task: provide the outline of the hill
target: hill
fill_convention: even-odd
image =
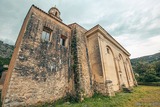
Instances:
[[[133,65],[137,63],[137,62],[141,62],[150,63],[157,61],[160,61],[160,53],[156,53],[156,54],[145,56],[137,58],[131,59],[131,61]]]
[[[3,58],[11,58],[11,56],[13,52],[14,47],[15,46],[11,45],[8,44],[2,42],[4,41],[0,41],[0,57]]]
[[[156,53],[156,54],[146,56],[137,58],[131,59],[131,63],[134,71],[136,75],[136,77],[139,83],[140,82],[160,82],[160,53]]]
[[[9,65],[10,60],[14,49],[14,46],[12,45],[8,45],[10,44],[3,43],[3,41],[0,41],[0,78],[2,73],[4,70],[7,70],[7,68],[4,68],[3,65]]]

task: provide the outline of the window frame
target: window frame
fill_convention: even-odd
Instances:
[[[52,33],[52,30],[51,29],[47,27],[43,27],[43,30],[41,36],[41,40],[44,41],[50,42]],[[42,36],[45,36],[48,34],[49,38],[48,36],[46,40],[46,37],[45,38]],[[45,33],[45,35],[42,34]]]
[[[60,45],[66,47],[66,45],[67,37],[63,35],[61,35],[60,40]]]
[[[106,52],[107,50],[107,54],[110,54],[110,50],[107,46]]]

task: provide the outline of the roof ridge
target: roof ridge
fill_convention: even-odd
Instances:
[[[69,26],[74,25],[75,24],[87,31],[88,31],[88,30],[79,24],[75,22],[68,25]]]

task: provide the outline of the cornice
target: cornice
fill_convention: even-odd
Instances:
[[[87,38],[93,34],[97,32],[101,33],[102,34],[104,38],[108,39],[110,41],[120,49],[124,51],[122,52],[125,52],[129,57],[130,55],[130,53],[121,45],[119,45],[121,44],[117,42],[107,31],[98,24],[98,25],[95,26],[86,32],[85,34]]]

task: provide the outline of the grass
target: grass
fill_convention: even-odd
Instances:
[[[112,97],[108,97],[100,95],[95,95],[91,98],[88,98],[84,101],[80,103],[69,103],[57,104],[56,107],[160,107],[160,87],[156,86],[139,86],[134,88],[134,92],[132,93],[119,93],[115,95],[117,96]],[[51,107],[53,106],[48,106]]]
[[[126,93],[120,92],[122,93],[117,93],[116,96],[113,97],[109,97],[98,94],[96,94],[91,98],[86,98],[83,102],[77,103],[62,102],[64,101],[62,100],[61,100],[53,105],[54,104],[45,104],[41,106],[33,106],[36,107],[160,107],[160,87],[158,86],[139,86],[134,88],[133,93]]]

